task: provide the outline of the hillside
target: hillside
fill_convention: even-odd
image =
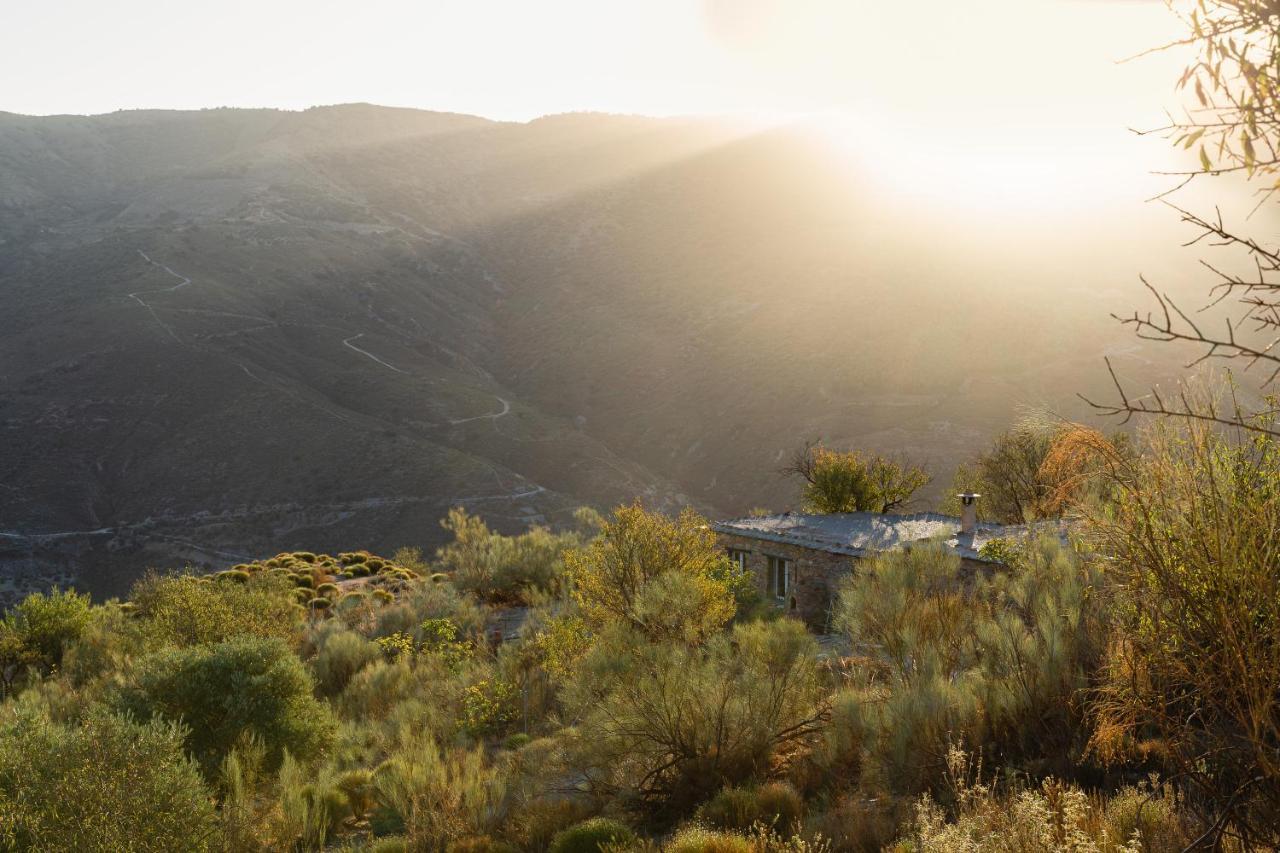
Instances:
[[[438,517],[460,504],[504,527],[562,520],[579,503],[609,506],[638,496],[661,508],[690,503],[717,514],[791,502],[794,488],[775,473],[780,457],[806,436],[913,455],[929,463],[943,489],[952,467],[1031,400],[1078,412],[1074,393],[1097,388],[1104,351],[1153,376],[1161,369],[1107,324],[1097,296],[1118,286],[1109,273],[1086,285],[1061,262],[1074,253],[1057,222],[1024,223],[1016,234],[893,201],[873,175],[834,160],[820,139],[797,129],[752,133],[710,120],[661,120],[581,114],[514,124],[456,115],[355,105],[292,111],[125,112],[85,118],[0,115],[0,366],[0,569],[11,591],[58,579],[101,594],[118,592],[146,566],[193,562],[216,567],[288,548],[389,550],[439,541]]]

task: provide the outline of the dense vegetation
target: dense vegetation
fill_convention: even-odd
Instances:
[[[454,540],[434,556],[288,553],[209,576],[150,574],[125,601],[96,604],[72,592],[30,595],[0,622],[6,700],[0,708],[0,844],[6,849],[171,850],[671,850],[1176,851],[1193,843],[1265,850],[1279,843],[1276,709],[1280,458],[1270,442],[1162,422],[1129,447],[1072,424],[1053,429],[1040,467],[1070,506],[1072,542],[1048,535],[999,542],[1004,566],[974,575],[940,544],[883,553],[848,578],[831,614],[843,640],[832,646],[762,603],[695,513],[669,517],[632,504],[603,518],[587,512],[574,530],[500,535],[460,509],[444,521]]]

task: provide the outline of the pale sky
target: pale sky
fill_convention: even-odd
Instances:
[[[1178,35],[1178,24],[1162,3],[1151,0],[636,0],[225,0],[205,3],[168,0],[5,0],[5,48],[0,54],[0,110],[31,114],[98,113],[119,109],[260,106],[289,108],[358,101],[526,120],[545,114],[582,110],[649,114],[730,113],[778,119],[815,114],[830,116],[835,140],[845,136],[888,168],[910,164],[923,192],[936,176],[971,181],[975,191],[992,192],[991,173],[1017,177],[1020,185],[1076,185],[1069,176],[1076,168],[1096,175],[1140,174],[1154,167],[1151,148],[1139,150],[1125,127],[1158,125],[1162,108],[1173,105],[1178,61],[1169,55],[1117,66],[1119,60]]]
[[[448,0],[222,0],[212,3],[154,0],[45,0],[5,3],[5,49],[0,52],[0,109],[22,113],[95,113],[147,107],[269,106],[289,108],[353,101],[458,111],[517,121],[576,109],[664,115],[705,112],[800,112],[867,103],[902,110],[909,100],[925,112],[1041,100],[1072,109],[1105,92],[1108,113],[1123,105],[1150,109],[1150,83],[1169,93],[1172,82],[1158,73],[1115,69],[1111,62],[1156,43],[1178,31],[1161,3],[1117,0],[931,0],[868,2],[857,0]]]

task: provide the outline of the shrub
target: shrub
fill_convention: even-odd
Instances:
[[[398,836],[391,836],[374,839],[369,848],[369,853],[409,853],[410,849],[408,841],[406,838]]]
[[[228,570],[220,572],[215,575],[215,580],[240,583],[248,583],[250,576],[250,572],[242,570]]]
[[[664,848],[665,853],[756,853],[756,847],[752,840],[732,832],[718,831],[695,825],[680,830]]]
[[[633,843],[637,840],[633,831],[625,825],[617,821],[601,817],[594,817],[562,831],[555,836],[549,848],[550,853],[604,853],[607,848],[615,845],[620,847]]]
[[[17,714],[0,725],[0,848],[25,850],[150,851],[199,851],[221,849],[213,804],[194,763],[183,754],[183,730],[175,724],[157,721],[141,724],[98,710],[91,713],[79,727],[59,725],[32,713]]]
[[[310,599],[307,603],[307,608],[312,611],[326,611],[332,606],[332,602],[328,598],[320,597],[316,597]]]
[[[510,843],[495,839],[489,836],[468,836],[452,841],[446,849],[446,853],[519,853],[519,849]]]
[[[334,599],[340,591],[338,586],[334,583],[323,583],[316,587],[317,596]]]
[[[581,545],[583,539],[576,533],[555,534],[542,527],[534,527],[516,536],[505,536],[491,531],[482,519],[455,507],[440,524],[454,536],[450,543],[437,551],[437,561],[442,569],[437,575],[449,574],[458,587],[486,601],[512,603],[525,602],[532,593],[556,593],[561,589],[564,570],[562,556],[567,549]],[[419,572],[428,571],[425,564],[406,566]]]
[[[719,631],[735,613],[735,588],[740,575],[716,543],[715,535],[700,515],[688,509],[675,519],[646,511],[638,504],[617,509],[597,540],[585,549],[567,551],[564,558],[583,620],[594,631],[613,623],[621,623],[652,640],[676,639],[692,644]]]
[[[755,798],[761,821],[776,832],[788,836],[798,828],[804,809],[803,801],[796,789],[787,783],[776,782],[763,785],[755,792]]]
[[[862,743],[878,777],[891,791],[913,794],[930,787],[937,794],[949,742],[954,740],[996,762],[1039,762],[1038,772],[1071,771],[1071,761],[1082,758],[1090,734],[1081,702],[1073,701],[1097,672],[1106,633],[1098,590],[1102,580],[1096,567],[1084,565],[1054,538],[1021,545],[1017,559],[1003,574],[965,578],[958,556],[935,544],[878,555],[854,581],[845,581],[835,611],[835,623],[847,631],[855,647],[869,649],[880,665],[860,669],[862,694],[842,695],[842,717],[850,726],[829,732],[829,745],[844,751],[843,762],[856,758],[847,752]]]
[[[1166,786],[1154,787],[1137,787],[1124,789],[1107,801],[1104,809],[1106,825],[1111,838],[1118,842],[1138,841],[1144,853],[1181,853],[1191,841],[1186,826],[1179,815],[1180,803],[1172,791]]]
[[[720,787],[761,777],[778,748],[806,739],[820,728],[827,715],[811,636],[795,619],[735,626],[732,633],[713,637],[704,647],[691,649],[678,644],[648,645],[625,632],[601,639],[585,660],[580,677],[570,684],[566,696],[571,711],[582,716],[569,741],[567,761],[592,782],[593,789],[602,796],[622,797],[653,814],[678,814],[707,798]]]
[[[819,444],[807,443],[793,458],[786,471],[804,480],[803,497],[805,508],[813,513],[891,512],[909,504],[914,494],[929,483],[931,478],[924,469],[917,465],[883,456],[852,451],[844,452],[831,450]]]
[[[791,786],[785,783],[771,783],[755,788],[730,787],[723,789],[699,809],[699,817],[713,828],[736,830],[749,830],[758,823],[781,833],[789,835],[798,827],[803,811],[803,802],[798,792]]]
[[[60,664],[65,650],[70,644],[78,640],[91,618],[90,601],[88,596],[54,588],[48,595],[38,592],[30,594],[5,615],[3,622],[7,628],[35,658],[47,668]]]
[[[520,732],[508,736],[503,743],[504,748],[510,750],[518,750],[529,744],[531,741],[530,735]]]
[[[888,797],[868,797],[860,792],[853,795],[842,797],[829,805],[824,811],[811,815],[806,825],[806,836],[825,839],[834,850],[843,853],[869,853],[896,852],[900,849],[892,846],[904,821],[906,802]]]
[[[341,693],[360,670],[380,659],[381,651],[377,645],[365,639],[360,635],[343,627],[339,627],[323,635],[316,654],[310,663],[316,682],[317,691],[323,696],[334,697]],[[331,626],[336,621],[330,621]]]
[[[700,819],[712,827],[730,829],[748,829],[760,819],[759,811],[753,790],[740,787],[728,787],[723,789],[703,805],[698,812]]]
[[[499,734],[519,717],[515,702],[517,693],[515,686],[503,681],[485,679],[468,686],[463,695],[463,729],[473,737],[482,737],[494,734]]]
[[[1119,585],[1118,627],[1109,653],[1095,744],[1109,758],[1126,757],[1140,741],[1157,737],[1174,770],[1197,795],[1186,802],[1207,824],[1221,828],[1232,824],[1255,847],[1280,845],[1280,774],[1275,745],[1280,742],[1280,705],[1275,700],[1275,685],[1280,683],[1280,548],[1280,443],[1243,434],[1224,434],[1203,423],[1175,424],[1160,421],[1143,435],[1144,455],[1132,460],[1096,439],[1089,445],[1109,466],[1113,499],[1107,507],[1087,508],[1092,544],[1106,555],[1107,575]],[[1258,426],[1272,429],[1276,422],[1262,419]]]
[[[277,767],[285,750],[305,761],[319,754],[331,740],[334,724],[330,711],[312,696],[313,681],[302,664],[282,640],[239,637],[221,643],[157,652],[142,660],[132,681],[120,690],[118,705],[142,720],[158,716],[188,725],[187,746],[209,778],[214,778],[228,752],[243,738],[255,737],[263,744],[269,765]]]
[[[451,840],[470,835],[482,835],[501,818],[499,806],[503,798],[502,779],[498,771],[486,763],[483,749],[442,751],[429,732],[412,732],[397,752],[377,769],[373,780],[379,801],[394,810],[402,819],[409,842],[416,849],[438,849]]]
[[[302,622],[293,606],[292,593],[286,583],[273,576],[265,574],[254,575],[247,584],[232,583],[202,584],[194,577],[183,575],[164,577],[153,574],[136,583],[131,596],[143,621],[145,634],[157,645],[190,646],[205,643],[217,643],[238,635],[290,639],[300,630]]]

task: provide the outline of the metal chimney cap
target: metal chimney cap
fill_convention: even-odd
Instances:
[[[971,505],[976,499],[981,497],[981,493],[974,493],[968,492],[966,493],[960,493],[955,496],[961,499],[964,505]]]

